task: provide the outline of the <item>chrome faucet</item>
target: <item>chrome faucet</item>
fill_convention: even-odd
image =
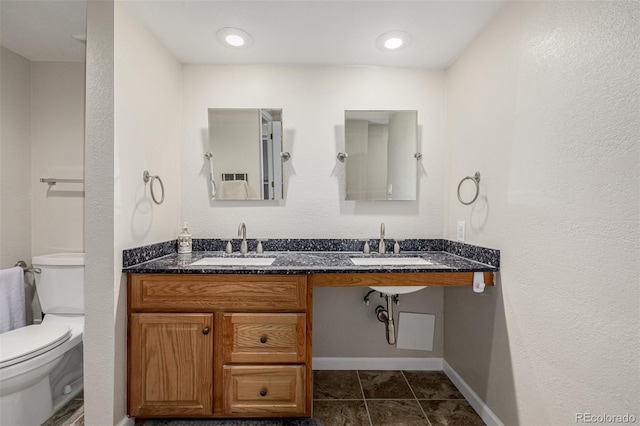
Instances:
[[[380,254],[384,254],[386,251],[385,243],[384,239],[385,235],[385,224],[381,223],[380,229],[380,233],[379,250],[378,250]]]
[[[238,229],[238,236],[242,236],[242,239],[240,247],[240,252],[241,254],[245,254],[248,252],[248,248],[246,238],[246,228],[245,223],[241,222]]]

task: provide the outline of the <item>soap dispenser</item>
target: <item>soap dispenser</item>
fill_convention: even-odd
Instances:
[[[178,236],[178,254],[187,254],[192,252],[192,235],[188,229],[188,224],[185,222],[182,227],[182,230]]]

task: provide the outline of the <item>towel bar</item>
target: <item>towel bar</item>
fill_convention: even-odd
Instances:
[[[13,266],[17,266],[22,267],[25,273],[29,272],[36,273],[41,273],[41,269],[40,268],[28,267],[25,261],[20,260]]]
[[[39,182],[46,183],[50,186],[56,185],[58,183],[84,183],[84,179],[71,179],[51,178],[41,178]]]
[[[461,180],[458,186],[457,191],[458,200],[464,205],[469,205],[475,202],[479,195],[480,190],[479,186],[480,178],[480,172],[476,171],[475,176],[467,176]],[[460,193],[460,189],[462,185],[466,180],[471,180],[474,182],[476,189],[475,195],[471,201],[467,202],[463,200]]]
[[[165,191],[163,183],[159,176],[155,175],[152,177],[146,169],[143,173],[143,181],[146,183],[150,181],[150,193],[152,198],[155,203],[159,205],[163,203],[165,196]],[[159,201],[157,199],[154,192],[154,188],[153,184],[156,179],[159,182],[161,190],[161,197]]]

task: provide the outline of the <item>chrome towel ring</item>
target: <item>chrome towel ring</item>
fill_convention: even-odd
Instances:
[[[155,175],[152,177],[146,169],[143,173],[143,180],[146,184],[151,179],[150,186],[150,193],[152,198],[155,203],[159,205],[163,203],[165,196],[165,191],[163,183],[159,176]],[[159,201],[157,199],[154,192],[154,188],[153,184],[156,179],[159,182],[161,190],[161,197]]]
[[[479,189],[480,176],[481,178],[480,172],[476,171],[475,176],[468,176],[462,179],[459,184],[457,189],[457,193],[458,199],[463,205],[469,205],[475,202],[479,195],[480,187]],[[467,180],[471,180],[475,183],[476,191],[475,195],[471,201],[467,202],[463,201],[461,196],[460,191],[462,184]]]

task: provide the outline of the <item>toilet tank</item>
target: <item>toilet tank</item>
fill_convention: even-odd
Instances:
[[[35,256],[32,261],[33,267],[40,269],[40,273],[35,273],[35,283],[43,314],[84,314],[84,253],[58,253],[39,256]]]

